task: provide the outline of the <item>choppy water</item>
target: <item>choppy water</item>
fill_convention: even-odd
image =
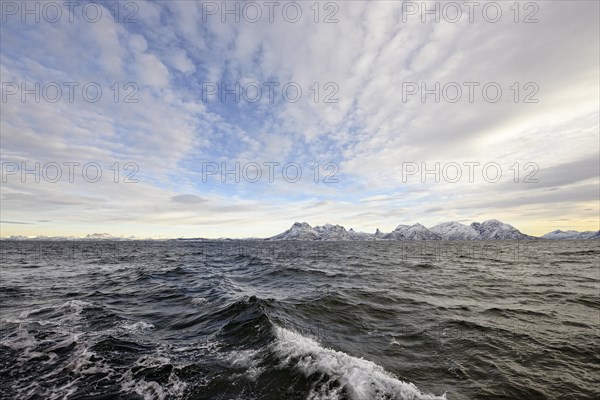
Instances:
[[[2,242],[1,282],[0,397],[8,399],[348,399],[448,399],[590,399],[599,397],[600,241],[522,242],[356,242],[352,243],[230,242]]]

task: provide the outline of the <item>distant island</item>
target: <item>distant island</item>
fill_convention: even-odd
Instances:
[[[528,235],[521,232],[513,226],[491,218],[481,223],[475,222],[468,225],[457,222],[444,222],[429,228],[417,223],[413,225],[398,225],[392,232],[386,233],[382,232],[378,229],[373,233],[357,232],[352,229],[346,230],[343,226],[328,224],[313,227],[305,222],[295,222],[287,231],[268,238],[251,238],[237,239],[227,238],[211,239],[198,237],[194,238],[161,239],[114,236],[107,233],[99,233],[89,234],[84,237],[64,236],[39,236],[35,237],[13,236],[2,238],[2,240],[42,240],[65,241],[118,241],[141,240],[162,240],[203,241],[220,240],[224,241],[237,240],[276,241],[367,241],[386,240],[390,241],[463,240],[577,240],[600,239],[600,230],[580,232],[572,230],[565,231],[556,230],[539,237]]]

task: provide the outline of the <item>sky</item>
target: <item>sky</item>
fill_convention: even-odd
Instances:
[[[1,115],[1,236],[81,236],[97,233],[145,238],[206,237],[268,237],[286,230],[295,220],[315,225],[331,223],[366,232],[391,231],[399,224],[484,221],[495,217],[530,235],[540,235],[556,229],[600,230],[600,115],[599,1],[465,2],[348,1],[248,2],[153,1],[41,2],[2,1],[0,33]]]

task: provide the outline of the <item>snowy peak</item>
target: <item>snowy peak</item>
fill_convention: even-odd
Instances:
[[[557,240],[564,239],[576,239],[580,233],[580,232],[573,230],[564,231],[560,230],[554,230],[556,231],[549,232],[542,236],[542,238],[547,239]]]
[[[272,240],[303,240],[301,241],[310,240],[318,240],[319,235],[308,223],[304,222],[295,222],[291,228],[280,234],[269,239]]]
[[[600,239],[600,230],[596,231],[587,231],[581,232],[573,230],[564,231],[560,230],[556,230],[546,234],[542,236],[543,239],[556,240],[579,240],[596,239]]]
[[[272,240],[299,240],[303,241],[322,240],[332,241],[343,240],[353,240],[352,236],[348,233],[344,227],[337,225],[328,224],[321,226],[312,227],[306,222],[298,223],[300,222],[295,222],[290,229],[269,239]]]
[[[479,234],[472,226],[468,226],[457,222],[446,222],[434,226],[429,230],[440,236],[444,240],[474,240],[478,238]]]
[[[418,223],[413,225],[406,230],[406,236],[411,240],[437,240],[441,239],[441,237],[424,226]]]
[[[304,222],[300,223],[301,222],[296,222],[292,225],[291,229],[293,230],[312,229],[310,225],[308,223]]]
[[[321,240],[352,240],[351,235],[347,232],[345,228],[339,225],[327,224],[323,226],[318,226],[313,229],[319,234]]]
[[[85,238],[83,239],[94,240],[106,240],[115,239],[115,237],[107,233],[94,233],[92,234],[87,234]]]
[[[357,232],[355,231],[351,228],[348,232],[352,240],[373,240],[375,236],[375,235],[369,233],[363,232]]]
[[[531,239],[534,237],[522,233],[511,225],[502,222],[495,219],[485,220],[483,223],[474,222],[470,225],[478,234],[477,240],[508,240]]]
[[[399,225],[394,231],[389,234],[384,237],[392,240],[439,240],[441,237],[437,234],[431,231],[421,224],[418,223],[411,226],[405,225]]]

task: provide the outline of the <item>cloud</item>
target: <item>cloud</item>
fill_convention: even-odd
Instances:
[[[139,70],[139,77],[142,84],[154,87],[164,87],[168,86],[169,80],[169,73],[167,68],[156,55],[144,53],[137,55]]]
[[[171,201],[175,203],[188,204],[199,204],[207,202],[207,200],[198,196],[190,194],[181,194],[183,195],[178,195],[171,197]]]
[[[183,49],[176,49],[168,56],[168,62],[175,68],[179,71],[185,73],[191,73],[196,71],[196,68],[194,64]]]
[[[23,23],[17,18],[2,24],[0,68],[4,82],[41,82],[78,82],[75,101],[21,101],[21,94],[11,95],[3,105],[1,154],[4,163],[97,162],[102,165],[103,180],[95,185],[82,180],[54,184],[21,182],[19,173],[3,186],[1,211],[9,221],[45,220],[44,228],[79,230],[108,220],[125,235],[141,231],[172,235],[231,236],[273,234],[293,220],[306,220],[311,223],[348,223],[359,229],[392,228],[405,219],[426,223],[452,219],[477,219],[484,214],[537,226],[553,213],[567,215],[581,225],[594,222],[593,211],[597,212],[599,99],[597,2],[543,2],[537,24],[514,23],[508,10],[501,22],[422,23],[418,17],[403,23],[402,2],[338,2],[337,24],[315,23],[310,10],[304,8],[306,18],[291,24],[282,18],[256,23],[222,23],[219,15],[203,20],[201,2],[139,2],[138,23],[117,22],[105,7],[103,20],[91,24],[78,17],[73,23]],[[402,182],[402,162],[462,162],[500,163],[504,173],[499,183]],[[302,166],[304,179],[294,184],[285,181],[223,184],[220,179],[203,180],[202,163],[296,162]],[[205,82],[233,83],[279,82],[274,102],[264,95],[257,103],[202,99]],[[404,101],[407,82],[434,88],[454,81],[464,90],[457,104],[417,94]],[[481,88],[490,81],[502,87],[502,99],[495,104],[484,99]],[[303,88],[298,103],[284,100],[280,89],[289,81]],[[91,81],[103,88],[99,102],[83,100],[81,88]],[[529,186],[522,183],[528,162],[539,166],[538,183]],[[339,165],[338,184],[323,184],[328,161]],[[474,102],[469,101],[465,82],[478,82]],[[129,186],[122,181],[133,173],[140,182]],[[522,102],[534,90],[537,103]],[[519,169],[519,183],[514,181],[514,164]],[[330,95],[336,102],[323,101]]]

